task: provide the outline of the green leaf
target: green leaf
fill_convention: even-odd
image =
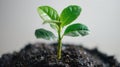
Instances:
[[[39,7],[38,8],[38,12],[41,18],[45,21],[54,20],[58,20],[59,22],[59,16],[56,10],[49,6],[41,6]]]
[[[81,10],[81,7],[76,5],[71,5],[67,7],[62,11],[62,12],[60,16],[60,22],[62,23],[62,27],[64,27],[64,26],[69,24],[75,20],[80,14]]]
[[[38,8],[38,12],[40,16],[44,21],[44,22],[50,23],[50,25],[53,29],[57,29],[57,27],[56,22],[53,21],[57,21],[58,23],[59,19],[59,16],[56,10],[51,7],[47,6],[41,6],[39,7]],[[50,22],[48,22],[48,21],[49,21]],[[55,25],[55,26],[54,27],[54,25]]]
[[[45,20],[43,23],[43,24],[48,23],[52,23],[57,24],[61,22],[54,20]]]
[[[73,24],[67,27],[64,33],[65,36],[69,36],[76,37],[80,35],[83,36],[87,35],[89,30],[88,30],[87,26],[84,25],[79,23],[75,23],[77,24]]]
[[[37,29],[35,32],[36,39],[37,38],[42,38],[48,40],[50,40],[56,38],[54,34],[52,32],[41,28],[42,29]]]
[[[58,30],[58,25],[60,22],[55,20],[52,20],[48,21],[44,21],[43,24],[49,23],[52,28],[56,30]]]

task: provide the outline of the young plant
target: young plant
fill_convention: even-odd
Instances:
[[[61,59],[61,52],[62,44],[62,40],[64,36],[69,36],[76,37],[80,35],[83,36],[87,35],[89,30],[88,30],[87,26],[86,26],[83,24],[79,23],[71,24],[80,14],[81,10],[81,7],[76,5],[71,5],[67,7],[61,12],[60,17],[58,14],[56,10],[49,6],[39,6],[37,10],[40,16],[43,20],[44,22],[42,23],[46,24],[44,23],[49,23],[51,27],[57,31],[58,37],[57,36],[58,40],[57,55],[57,59]],[[48,40],[56,38],[56,36],[50,31],[46,30],[42,28],[38,29],[35,31],[35,33],[36,38],[42,38]],[[64,32],[63,34],[62,31],[65,26],[67,26],[67,27]],[[72,25],[69,25],[70,24]]]

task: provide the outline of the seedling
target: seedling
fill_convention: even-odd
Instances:
[[[43,24],[48,23],[49,23],[52,28],[55,29],[58,35],[57,37],[50,31],[47,30],[42,28],[36,30],[35,33],[36,38],[42,38],[48,40],[57,38],[58,40],[57,54],[57,58],[58,60],[61,59],[61,52],[62,44],[62,40],[64,36],[69,36],[76,37],[80,35],[83,36],[87,35],[89,30],[88,30],[87,26],[83,25],[85,24],[78,23],[71,24],[76,18],[80,15],[81,11],[81,7],[76,5],[71,5],[69,6],[64,9],[63,10],[60,15],[60,17],[58,14],[56,10],[49,6],[39,6],[37,10],[40,16],[43,20]],[[63,28],[65,28],[66,26],[66,28],[63,32],[65,33],[62,33]],[[70,23],[71,25],[69,25]]]

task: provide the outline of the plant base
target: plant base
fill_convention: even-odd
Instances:
[[[0,59],[0,67],[120,67],[120,64],[115,60],[113,56],[107,56],[107,55],[100,52],[96,49],[90,50],[81,46],[69,45],[65,45],[63,44],[62,52],[62,56],[61,60],[57,60],[57,55],[56,55],[57,50],[57,46],[56,42],[55,44],[48,45],[41,43],[43,44],[39,43],[35,43],[37,44],[29,44],[19,52],[15,52],[11,54],[3,54],[1,58]]]

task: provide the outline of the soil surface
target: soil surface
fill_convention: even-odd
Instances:
[[[77,46],[70,44],[72,45],[68,44],[63,44],[62,51],[62,56],[61,60],[58,60],[56,59],[57,55],[56,57],[57,47],[57,43],[52,44],[48,45],[43,43],[36,43],[34,44],[29,44],[27,45],[22,49],[18,52],[9,53],[7,54],[3,54],[0,59],[0,67],[120,67],[120,63],[118,63],[116,59],[115,60],[114,56],[107,56],[107,55],[102,53],[97,50],[97,48],[91,50],[83,47],[81,46]]]

